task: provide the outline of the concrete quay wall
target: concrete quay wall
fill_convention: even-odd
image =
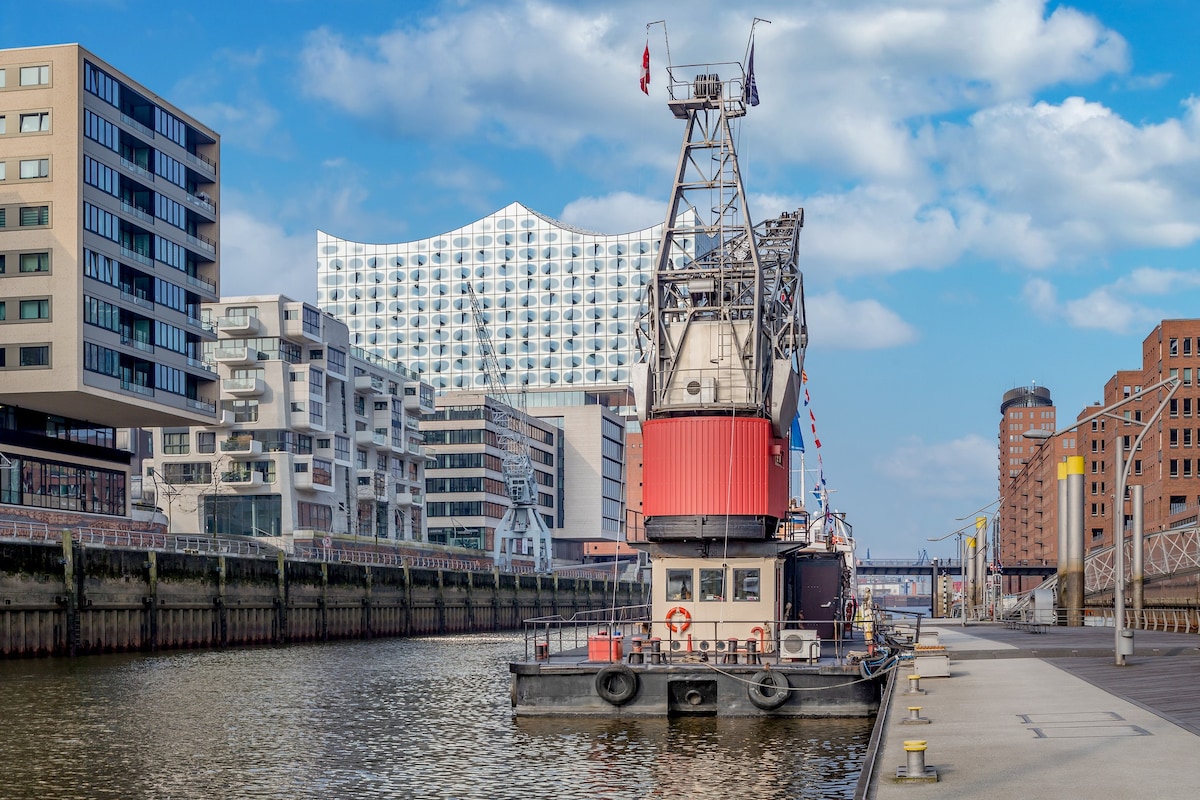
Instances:
[[[337,563],[289,558],[279,552],[274,558],[89,547],[68,543],[0,543],[0,658],[75,655],[180,648],[207,648],[342,639],[481,632],[519,629],[524,619],[644,602],[642,585],[608,580],[539,575]]]

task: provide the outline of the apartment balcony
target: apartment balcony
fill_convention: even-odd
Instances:
[[[293,473],[293,484],[295,489],[305,491],[334,492],[332,465],[328,460],[309,457],[297,459],[296,464],[308,464],[307,470]]]
[[[413,505],[414,500],[414,496],[411,490],[400,486],[396,486],[395,501],[396,505],[405,507]]]
[[[263,332],[262,324],[256,316],[248,315],[220,316],[217,320],[217,329],[219,333],[241,336],[257,336]]]
[[[221,474],[221,483],[235,489],[243,489],[260,488],[266,484],[264,475],[261,471],[249,470],[230,470]]]
[[[283,322],[283,336],[294,341],[306,341],[316,343],[322,342],[321,332],[319,326],[314,329],[308,326],[306,326],[303,319],[285,319]]]
[[[213,357],[217,363],[228,365],[249,365],[258,361],[258,350],[247,346],[242,346],[220,346],[213,349]]]
[[[386,431],[381,432],[378,429],[374,430],[368,430],[355,431],[355,444],[362,446],[370,446],[378,448],[388,446],[389,440]]]
[[[389,477],[386,472],[371,470],[358,469],[357,474],[356,496],[358,500],[388,501],[388,494]]]
[[[263,451],[262,442],[245,436],[235,436],[220,442],[220,451],[225,454],[237,459],[261,457]]]
[[[354,377],[354,392],[361,393],[386,394],[386,384],[384,380],[378,376],[366,375],[359,375]]]
[[[262,378],[231,378],[229,379],[222,379],[221,386],[223,392],[238,397],[250,397],[264,395],[266,384]]]
[[[291,429],[307,432],[325,432],[326,429],[321,419],[314,420],[308,410],[302,410],[289,412],[289,420]]]

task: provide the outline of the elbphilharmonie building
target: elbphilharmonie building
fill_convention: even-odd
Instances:
[[[318,230],[318,302],[321,308],[346,322],[354,345],[403,364],[439,391],[489,388],[467,285],[470,281],[491,337],[504,378],[510,389],[560,387],[565,390],[629,384],[631,364],[637,359],[637,328],[661,236],[662,224],[634,232],[608,235],[580,230],[515,203],[456,230],[425,239],[393,244],[376,244],[348,241]],[[690,258],[695,242],[687,241],[676,258]]]

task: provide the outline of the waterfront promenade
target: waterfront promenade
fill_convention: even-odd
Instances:
[[[1051,628],[1043,635],[1006,629],[1003,624],[975,623],[964,628],[952,623],[925,624],[922,629],[936,629],[951,658],[950,678],[921,678],[924,695],[907,694],[911,669],[903,666],[896,679],[865,797],[883,800],[902,798],[1098,797],[1195,798],[1200,788],[1200,636],[1137,630],[1134,653],[1125,667],[1115,667],[1113,628]],[[938,783],[897,782],[896,768],[907,763],[904,740],[926,740],[926,764],[937,770]],[[903,724],[911,706],[919,706],[929,724]]]

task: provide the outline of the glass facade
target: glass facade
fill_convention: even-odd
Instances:
[[[643,310],[661,233],[661,225],[625,234],[607,235],[578,230],[514,203],[492,215],[441,236],[403,243],[379,245],[349,242],[318,231],[318,304],[348,325],[353,345],[403,363],[438,390],[486,388],[487,380],[467,286],[468,281],[477,296],[505,381],[513,386],[548,387],[628,383],[637,352],[636,326]],[[683,241],[676,262],[689,260],[693,242]]]

